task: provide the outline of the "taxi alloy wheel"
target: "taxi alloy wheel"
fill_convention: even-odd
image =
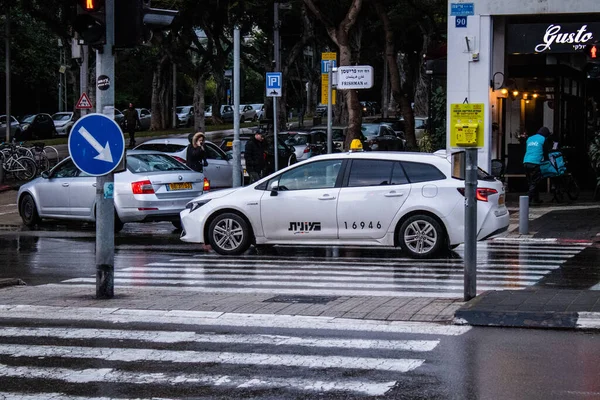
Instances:
[[[232,213],[225,213],[218,216],[210,223],[208,236],[211,247],[218,253],[222,255],[239,255],[246,251],[250,245],[250,231],[247,223],[243,218],[236,214]]]
[[[402,249],[414,258],[424,258],[431,257],[438,253],[444,241],[444,231],[438,222],[432,217],[425,215],[413,215],[406,220],[402,225],[399,232],[399,242]]]

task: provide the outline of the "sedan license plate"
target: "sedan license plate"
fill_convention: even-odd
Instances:
[[[505,203],[505,195],[503,194],[501,194],[498,199],[498,204],[500,205],[504,205]]]
[[[192,183],[186,182],[182,183],[171,183],[167,185],[167,190],[170,191],[181,190],[185,190],[192,189]]]

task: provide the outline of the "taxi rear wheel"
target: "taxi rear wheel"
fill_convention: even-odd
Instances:
[[[413,258],[425,258],[432,257],[439,252],[445,240],[445,233],[438,221],[431,217],[426,215],[413,215],[403,222],[399,231],[399,243],[402,249]]]
[[[208,237],[211,247],[218,253],[222,255],[238,255],[244,253],[250,245],[251,241],[251,234],[247,223],[243,218],[236,214],[232,213],[225,213],[216,217],[209,225]]]

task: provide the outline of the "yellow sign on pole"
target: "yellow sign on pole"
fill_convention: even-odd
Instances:
[[[336,67],[337,52],[323,52],[321,60],[321,104],[328,104],[328,69],[331,67]],[[336,104],[336,91],[332,89],[332,104]]]
[[[451,104],[450,137],[450,143],[451,147],[483,147],[484,143],[484,115],[485,105],[482,103],[474,104]]]

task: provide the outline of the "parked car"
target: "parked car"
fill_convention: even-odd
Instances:
[[[292,131],[279,132],[279,140],[283,141],[286,144],[294,148],[295,150],[296,160],[301,161],[316,155],[327,153],[327,134],[321,131],[304,132]]]
[[[415,122],[415,136],[417,141],[419,141],[423,136],[425,132],[428,128],[428,117],[416,117],[414,118]],[[404,122],[403,116],[398,119],[403,122]]]
[[[346,151],[344,144],[348,128],[347,126],[338,126],[334,125],[332,128],[332,139],[334,147],[343,151]],[[327,136],[327,126],[323,125],[319,125],[311,128],[309,132],[324,132],[326,138]]]
[[[121,128],[123,131],[125,128],[124,115],[122,112],[115,108],[114,111],[114,119],[115,121]]]
[[[363,123],[361,126],[362,135],[364,135],[363,144],[367,146],[369,150],[378,151],[399,151],[405,149],[403,140],[397,136],[393,129],[387,123]]]
[[[179,213],[189,201],[203,193],[205,182],[204,174],[193,171],[172,157],[163,153],[129,150],[127,154],[127,170],[115,174],[114,196],[115,212],[115,231],[121,230],[125,222],[171,221],[176,228],[180,226]],[[69,157],[38,178],[21,186],[17,195],[17,202],[20,215],[24,224],[32,227],[42,219],[95,221],[96,177],[81,172]]]
[[[402,139],[403,143],[403,147],[405,150],[406,146],[405,126],[404,121],[396,118],[378,118],[371,121],[374,123],[381,124],[381,123],[389,125],[394,131],[398,137]]]
[[[16,140],[22,140],[45,139],[51,138],[57,134],[55,125],[51,116],[45,113],[41,113],[28,116],[21,123],[21,130],[20,134],[16,136]]]
[[[57,135],[69,135],[72,127],[76,121],[75,112],[59,112],[52,115],[52,119],[56,130]]]
[[[147,130],[150,128],[151,122],[151,114],[150,110],[143,108],[136,108],[138,115],[140,119],[140,123],[138,129],[142,131]]]
[[[278,166],[281,168],[291,165],[297,162],[297,161],[294,149],[283,142],[278,140]],[[274,150],[273,136],[265,136],[265,144],[267,167],[267,173],[271,173],[275,170],[274,165]],[[254,133],[245,133],[240,135],[241,162],[243,170],[244,179],[248,180],[248,175],[245,168],[244,152],[247,142],[254,137]],[[234,136],[227,136],[222,139],[220,146],[221,150],[228,154],[232,154]]]
[[[229,105],[221,105],[220,110],[221,117],[224,122],[229,123],[233,123],[234,111],[233,106]],[[212,118],[212,106],[208,106],[205,111],[205,117],[207,121],[214,123],[214,120]],[[243,122],[243,117],[244,116],[240,115],[240,122]]]
[[[464,242],[464,180],[453,177],[451,164],[446,157],[425,153],[387,152],[358,152],[330,154],[315,157],[272,174],[246,187],[205,194],[191,201],[181,213],[183,229],[181,239],[186,242],[210,244],[219,255],[240,255],[252,245],[333,246],[350,245],[398,247],[413,258],[432,258],[446,248],[453,248]],[[505,205],[505,195],[503,183],[480,171],[477,187],[477,240],[482,240],[506,230],[509,224],[509,213]]]
[[[176,108],[176,113],[178,121],[177,122],[177,126],[190,127],[194,125],[194,110],[193,106],[181,106]]]
[[[258,120],[256,110],[252,107],[253,106],[248,104],[246,105],[240,105],[239,110],[240,108],[240,114],[241,122],[250,121]]]
[[[251,104],[251,105],[256,112],[256,119],[259,120],[264,119],[266,115],[265,112],[265,105],[261,103],[262,104]]]
[[[233,187],[233,176],[232,178],[233,165],[231,157],[223,151],[215,144],[206,140],[205,146],[208,162],[208,166],[204,167],[204,174],[209,181],[211,190],[218,189]],[[137,146],[134,150],[142,150],[163,152],[172,156],[183,163],[186,163],[187,149],[190,141],[186,138],[163,138],[161,139],[151,139]]]
[[[10,132],[10,139],[20,135],[21,131],[21,125],[15,117],[11,115]],[[6,115],[2,115],[0,118],[0,142],[6,140]]]

